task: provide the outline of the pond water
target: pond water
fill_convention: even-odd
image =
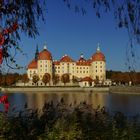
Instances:
[[[25,103],[27,103],[28,107],[29,108],[34,109],[38,108],[39,109],[43,108],[44,102],[48,102],[53,101],[56,105],[63,97],[64,102],[67,104],[71,104],[76,105],[80,103],[85,101],[88,104],[90,104],[95,108],[100,105],[100,107],[106,107],[109,112],[114,113],[117,111],[123,112],[124,114],[129,116],[133,116],[137,114],[140,114],[140,95],[130,94],[113,94],[106,92],[70,92],[72,93],[64,92],[51,92],[45,93],[39,92],[37,93],[7,93],[9,98],[10,106],[10,111],[13,107],[17,110],[23,110],[24,108]],[[2,105],[0,105],[0,109],[3,109]]]

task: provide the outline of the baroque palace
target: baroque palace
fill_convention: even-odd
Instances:
[[[38,75],[39,79],[39,80],[37,83],[37,85],[44,85],[44,82],[43,84],[42,79],[45,73],[49,74],[51,78],[50,77],[50,81],[49,85],[53,85],[53,75],[58,75],[60,80],[59,85],[62,85],[61,78],[64,74],[68,74],[69,76],[70,82],[68,83],[72,83],[73,79],[76,79],[80,86],[94,86],[96,80],[97,82],[97,79],[100,83],[104,83],[102,82],[106,81],[106,62],[104,54],[100,51],[100,49],[99,44],[96,51],[88,60],[85,59],[83,54],[81,54],[79,60],[74,60],[69,56],[66,54],[59,60],[53,60],[51,52],[50,53],[45,45],[44,48],[41,52],[38,51],[38,47],[37,47],[35,55],[35,57],[29,64],[27,70],[28,77],[30,80],[30,85],[34,85],[33,80],[32,80],[34,75]]]

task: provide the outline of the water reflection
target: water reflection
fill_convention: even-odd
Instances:
[[[29,108],[36,109],[36,108],[40,109],[43,107],[44,103],[44,102],[48,102],[53,101],[55,105],[56,104],[63,98],[65,103],[69,105],[71,104],[76,105],[80,104],[82,102],[87,102],[85,103],[92,105],[94,109],[95,108],[100,105],[100,107],[101,107],[105,106],[109,111],[113,112],[120,111],[126,114],[127,115],[135,115],[138,113],[140,113],[140,95],[132,95],[114,94],[110,94],[106,92],[93,93],[87,92],[64,92],[55,92],[41,93],[37,92],[39,93],[10,93],[8,94],[11,108],[15,106],[16,110],[20,110],[24,109],[24,106],[27,101],[28,107]]]

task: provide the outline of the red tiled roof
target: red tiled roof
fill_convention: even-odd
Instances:
[[[60,65],[60,62],[58,61],[54,61],[53,64],[56,65]]]
[[[40,52],[38,56],[38,60],[52,60],[52,56],[50,52],[46,49],[44,49],[44,50]]]
[[[85,77],[81,79],[81,82],[85,81],[92,82],[93,80],[93,79],[89,77]]]
[[[76,65],[83,66],[90,66],[90,62],[81,57],[80,58],[76,63]]]
[[[99,51],[100,52],[96,52],[92,57],[92,61],[105,61],[105,57],[104,54]]]
[[[37,60],[36,62],[34,58],[29,64],[28,67],[28,69],[37,69]]]
[[[74,60],[73,60],[67,55],[63,56],[60,60],[60,62],[74,62]]]

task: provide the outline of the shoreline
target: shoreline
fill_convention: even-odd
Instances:
[[[109,87],[109,92],[113,94],[140,94],[140,86],[113,86]]]
[[[88,92],[86,91],[91,92],[95,91],[98,92],[107,92],[109,91],[109,87],[8,87],[4,88],[2,87],[0,91],[3,92],[21,92],[19,93],[24,92]]]
[[[19,93],[26,92],[92,92],[90,93],[95,92],[108,92],[112,94],[140,94],[140,86],[112,86],[110,87],[0,87],[0,92],[7,92],[11,93],[12,91],[12,93],[19,92]]]

